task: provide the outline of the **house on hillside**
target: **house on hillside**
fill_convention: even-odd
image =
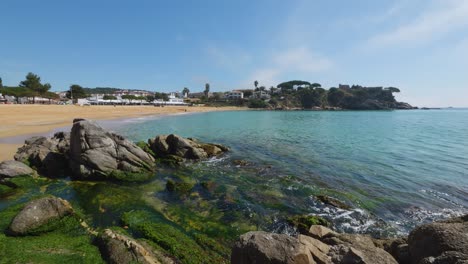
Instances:
[[[243,99],[244,97],[244,93],[241,91],[237,90],[233,90],[233,91],[228,92],[225,96],[226,99],[231,100],[236,100]]]

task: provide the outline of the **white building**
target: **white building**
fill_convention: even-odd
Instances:
[[[242,91],[234,90],[230,92],[226,95],[227,100],[228,99],[233,100],[243,99],[244,97],[244,93]]]
[[[167,101],[160,100],[156,100],[152,103],[155,105],[174,105],[179,106],[188,105],[188,104],[184,102],[184,99],[176,97],[175,93],[171,93],[168,97],[169,100]]]

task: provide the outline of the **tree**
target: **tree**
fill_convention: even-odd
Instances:
[[[155,96],[151,95],[147,95],[149,96],[146,96],[146,101],[150,103],[154,101],[155,100]]]
[[[154,97],[157,101],[158,100],[168,101],[169,99],[168,95],[164,93],[155,92]]]
[[[116,100],[117,98],[115,96],[111,95],[104,95],[103,98],[103,100]]]
[[[207,83],[206,82],[205,87],[204,93],[206,98],[208,98],[209,97],[210,85],[211,84]]]
[[[186,94],[187,96],[187,98],[190,92],[190,90],[186,87],[185,86],[182,92],[184,98]]]
[[[129,100],[130,104],[132,103],[132,100],[134,100],[138,99],[137,96],[133,95],[122,95],[121,97],[122,99],[126,99]]]
[[[259,81],[255,80],[254,83],[255,88],[257,88],[259,83],[257,82]]]
[[[321,84],[317,83],[312,83],[310,86],[310,87],[315,88],[320,88],[321,86]]]
[[[340,105],[342,101],[345,96],[345,94],[341,89],[335,88],[330,88],[328,92],[327,98],[330,105],[333,106],[340,106]]]
[[[27,88],[33,92],[33,103],[35,103],[35,98],[38,94],[39,95],[43,96],[50,90],[51,86],[49,83],[43,84],[41,84],[41,80],[39,76],[31,72],[29,73],[28,73],[25,80],[20,82],[19,86]]]
[[[303,108],[311,108],[315,106],[321,107],[322,106],[324,102],[324,98],[326,94],[326,91],[322,88],[314,88],[316,89],[310,88],[302,88],[298,93]]]
[[[388,87],[384,89],[387,90],[393,93],[399,93],[400,91],[401,90],[395,87]]]
[[[2,78],[0,78],[0,88],[3,88]]]
[[[85,92],[84,88],[79,85],[75,84],[72,84],[69,91],[67,91],[66,96],[67,98],[72,99],[76,99],[89,97],[89,95]]]

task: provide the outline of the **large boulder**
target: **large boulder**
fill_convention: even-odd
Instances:
[[[54,220],[58,220],[74,212],[68,201],[55,197],[44,197],[27,203],[23,209],[14,217],[7,232],[12,235],[25,235],[37,228]]]
[[[228,151],[228,148],[222,145],[218,144],[207,143],[203,143],[191,138],[184,138],[180,136],[173,134],[168,135],[160,135],[147,141],[151,149],[157,156],[162,157],[167,157],[174,156],[186,159],[195,160],[205,159],[211,157],[217,156],[224,153],[224,152]]]
[[[26,140],[24,146],[18,149],[17,153],[15,154],[14,159],[21,162],[26,163],[38,170],[38,172],[45,176],[53,178],[69,176],[68,157],[70,138],[70,133],[58,132],[52,138],[40,137],[33,137]]]
[[[408,238],[408,242],[411,259],[413,263],[425,262],[423,263],[468,263],[452,261],[442,262],[435,262],[435,260],[449,259],[453,259],[457,260],[464,259],[468,260],[468,215],[460,217],[438,222],[422,225],[414,229],[410,234]]]
[[[154,158],[132,142],[119,135],[107,131],[92,121],[79,119],[74,121],[70,138],[70,166],[73,178],[78,179],[104,180],[109,179],[132,181],[146,180],[154,176]]]
[[[30,176],[34,174],[34,171],[28,166],[23,163],[17,161],[11,160],[10,161],[6,161],[0,162],[0,184],[1,184],[14,188],[18,187],[15,183],[11,182],[12,179],[23,176]]]
[[[261,231],[249,232],[241,236],[232,249],[231,258],[231,263],[234,264],[262,263],[287,264],[304,264],[315,263],[309,249],[296,238],[286,235],[269,233]]]
[[[101,253],[108,263],[115,264],[139,263],[152,264],[160,263],[167,264],[175,263],[175,261],[161,253],[154,250],[145,244],[137,241],[125,235],[119,233],[110,229],[106,229],[98,236],[98,243]]]

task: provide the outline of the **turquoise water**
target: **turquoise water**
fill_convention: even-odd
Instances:
[[[221,143],[231,147],[232,151],[224,157],[199,164],[189,164],[201,174],[221,184],[234,188],[237,201],[242,201],[236,210],[242,210],[260,218],[267,216],[273,219],[287,213],[308,213],[319,214],[333,221],[335,228],[344,231],[374,233],[405,233],[416,224],[468,212],[468,110],[415,110],[409,111],[316,112],[312,111],[278,112],[264,111],[216,112],[131,120],[122,123],[113,130],[136,141],[145,140],[156,135],[174,133],[187,137],[194,137],[203,141]],[[343,210],[325,205],[315,199],[317,194],[325,194],[343,201],[356,209]],[[268,228],[281,230],[282,226],[274,220],[268,224]],[[233,160],[246,160],[250,165],[240,167],[234,164]]]

